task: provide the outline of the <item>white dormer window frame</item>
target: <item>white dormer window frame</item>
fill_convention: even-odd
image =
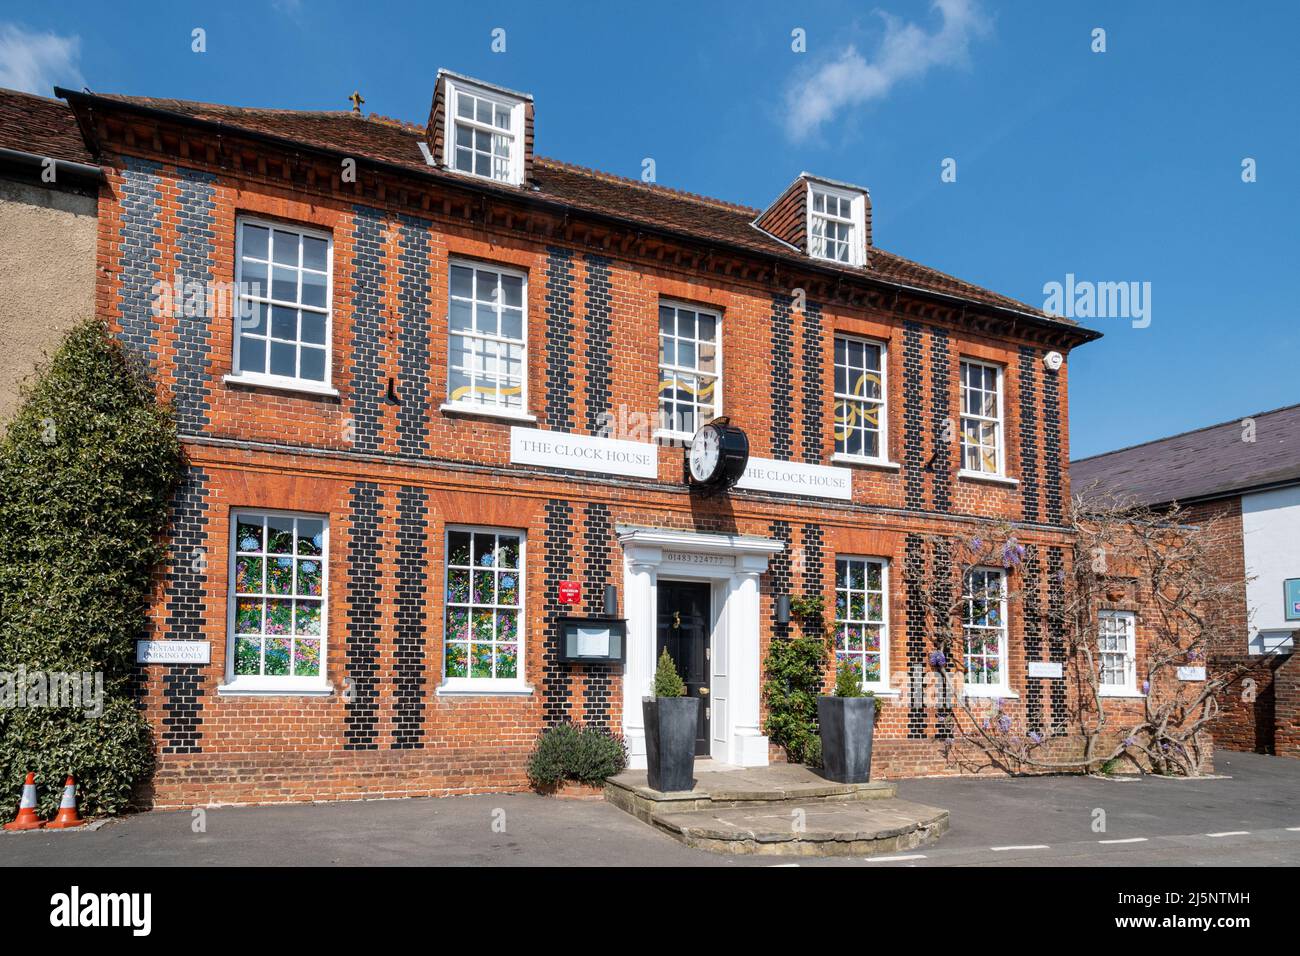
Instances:
[[[807,245],[809,257],[857,267],[865,265],[865,196],[859,192],[834,187],[810,180],[806,199],[807,215]]]
[[[465,175],[521,186],[524,180],[526,99],[496,89],[448,75],[445,88],[443,154],[441,159],[445,168]],[[507,154],[504,158],[500,155],[503,146]]]

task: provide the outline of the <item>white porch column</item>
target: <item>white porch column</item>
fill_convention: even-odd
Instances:
[[[736,557],[736,572],[732,578],[728,612],[732,675],[733,736],[732,751],[735,762],[742,766],[766,766],[768,762],[768,737],[762,733],[760,722],[760,700],[761,686],[759,574],[767,568],[768,555],[743,554]]]
[[[632,545],[625,548],[624,614],[627,620],[627,642],[623,689],[624,731],[629,754],[629,767],[639,769],[646,767],[645,733],[641,699],[651,693],[655,666],[656,586],[656,570],[662,559],[662,548],[640,545]]]

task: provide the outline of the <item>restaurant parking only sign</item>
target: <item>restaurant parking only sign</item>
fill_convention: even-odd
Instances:
[[[1300,577],[1284,580],[1285,620],[1300,620]]]

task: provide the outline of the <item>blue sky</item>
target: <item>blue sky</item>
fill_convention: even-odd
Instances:
[[[882,247],[1041,307],[1046,282],[1150,282],[1150,326],[1136,329],[1128,317],[1085,320],[1107,336],[1073,354],[1070,385],[1072,453],[1078,457],[1300,401],[1300,307],[1291,290],[1300,271],[1300,123],[1298,119],[1300,3],[1016,2],[747,3],[478,3],[465,12],[448,3],[270,2],[141,4],[61,0],[60,4],[0,6],[0,85],[87,85],[93,90],[289,108],[347,108],[346,96],[359,87],[370,111],[423,122],[439,65],[535,94],[538,152],[632,177],[653,156],[659,183],[763,207],[801,170],[862,184],[872,191],[875,239]],[[206,30],[207,53],[191,52],[193,28]],[[1255,159],[1257,181],[1242,182],[1242,160]],[[941,182],[941,163],[956,160],[956,182]],[[1091,52],[1096,27],[1105,29],[1106,52]],[[806,31],[806,53],[791,50],[796,27]],[[495,28],[505,29],[505,53],[490,49]]]

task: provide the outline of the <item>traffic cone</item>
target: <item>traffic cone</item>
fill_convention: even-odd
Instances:
[[[28,830],[40,828],[46,825],[36,816],[36,788],[34,780],[34,773],[29,772],[26,776],[17,816],[12,822],[3,825],[4,830]]]
[[[58,814],[54,820],[46,824],[47,828],[61,829],[85,825],[85,821],[78,816],[76,805],[75,780],[73,776],[69,775],[66,780]]]

